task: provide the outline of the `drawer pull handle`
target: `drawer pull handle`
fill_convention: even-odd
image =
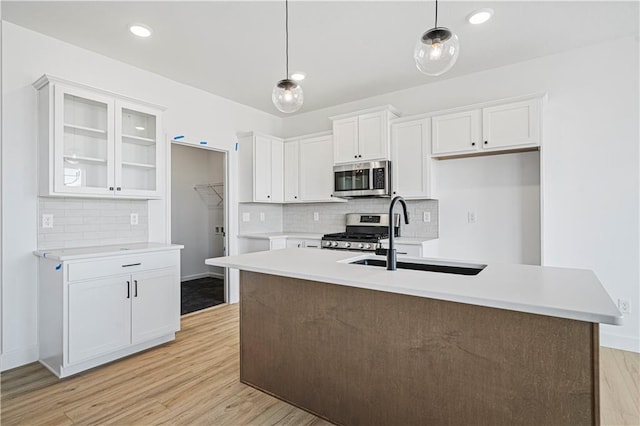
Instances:
[[[138,297],[138,281],[136,280],[134,280],[134,297]]]
[[[127,281],[127,299],[131,298],[130,297],[130,289],[131,291],[130,285],[130,281]]]
[[[122,267],[140,266],[142,264],[140,263],[132,263],[134,264],[130,264],[122,265]]]

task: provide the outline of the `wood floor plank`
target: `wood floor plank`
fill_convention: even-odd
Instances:
[[[292,425],[327,426],[328,422],[239,382],[239,360],[238,305],[225,305],[182,318],[182,328],[175,341],[65,379],[59,380],[37,362],[1,374],[0,424],[5,425],[81,425],[100,424],[127,425],[267,425]],[[640,425],[639,392],[640,354],[601,348],[601,416],[603,425]]]

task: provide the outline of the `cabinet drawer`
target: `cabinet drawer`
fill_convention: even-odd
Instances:
[[[134,273],[140,271],[179,266],[179,251],[171,251],[156,253],[148,253],[136,255],[118,256],[98,260],[80,261],[68,264],[68,282],[124,274]]]

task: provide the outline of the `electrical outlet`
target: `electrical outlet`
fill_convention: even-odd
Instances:
[[[249,212],[245,212],[243,213],[242,214],[242,221],[245,222],[250,222],[250,214]]]
[[[43,214],[42,217],[42,228],[53,228],[53,214]]]
[[[431,216],[430,212],[425,211],[424,213],[423,211],[423,222],[431,222]]]
[[[618,299],[618,307],[622,314],[627,314],[631,313],[631,309],[630,302],[628,299]]]
[[[319,219],[319,214],[318,212],[314,212],[313,215],[313,219],[314,221],[318,221]]]
[[[264,212],[260,212],[259,217],[261,222],[264,222],[265,220],[265,214]]]
[[[476,223],[477,219],[477,217],[475,211],[468,211],[468,223]]]
[[[130,216],[130,224],[133,225],[138,225],[139,221],[138,214],[136,213],[131,213]]]

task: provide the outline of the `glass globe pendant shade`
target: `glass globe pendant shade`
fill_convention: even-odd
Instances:
[[[303,103],[303,91],[300,85],[294,81],[289,79],[285,79],[279,81],[274,88],[272,94],[272,101],[278,110],[285,113],[293,113],[300,109]]]
[[[425,32],[417,43],[414,52],[414,58],[417,68],[423,73],[430,76],[439,76],[451,69],[456,62],[459,55],[459,40],[457,36],[448,29],[443,27],[436,27]]]

